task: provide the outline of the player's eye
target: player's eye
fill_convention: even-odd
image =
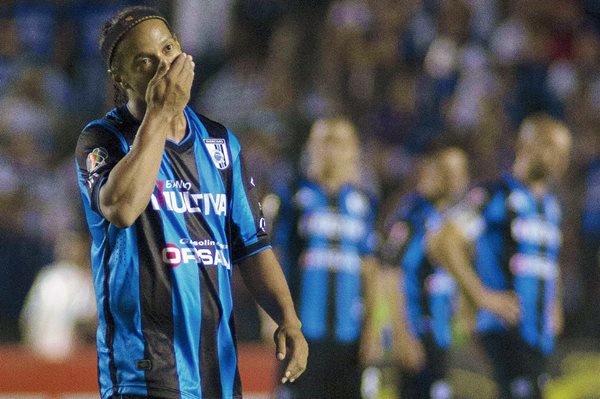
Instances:
[[[173,44],[169,44],[165,47],[165,51],[167,52],[171,52],[174,48],[174,45]]]
[[[146,57],[145,57],[138,59],[137,63],[139,67],[146,67],[150,65],[151,63],[151,62],[150,58]]]

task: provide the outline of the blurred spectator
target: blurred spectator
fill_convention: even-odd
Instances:
[[[37,276],[33,285],[29,292],[20,318],[23,342],[37,355],[52,361],[65,360],[78,344],[94,342],[94,336],[96,321],[96,306],[89,264],[89,242],[83,234],[70,231],[60,234],[56,241],[54,262],[44,267]]]

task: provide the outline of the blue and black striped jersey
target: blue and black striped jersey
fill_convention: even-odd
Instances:
[[[457,290],[456,283],[447,271],[438,265],[432,264],[426,253],[426,237],[428,233],[437,229],[441,226],[443,216],[428,199],[417,193],[410,193],[403,197],[399,208],[392,218],[389,231],[383,241],[380,252],[383,263],[390,267],[400,267],[403,273],[403,284],[398,288],[403,290],[406,300],[406,311],[409,330],[414,337],[422,337],[427,334],[431,334],[437,346],[446,350],[452,342],[452,320],[457,304]]]
[[[303,332],[308,341],[330,341],[347,344],[356,343],[360,336],[363,318],[362,301],[361,264],[363,257],[373,255],[376,243],[374,230],[375,210],[374,202],[362,191],[350,185],[343,186],[337,194],[329,195],[319,184],[302,179],[288,195],[281,195],[281,206],[273,235],[274,242],[279,251],[281,260],[303,327]]]
[[[475,264],[476,270],[483,284],[494,290],[514,290],[518,296],[521,307],[520,335],[528,345],[539,349],[544,353],[550,353],[554,348],[554,318],[553,307],[555,303],[559,252],[562,239],[560,230],[561,212],[559,203],[554,195],[549,193],[541,198],[536,198],[530,189],[511,175],[506,175],[494,183],[475,187],[467,195],[463,209],[454,216],[456,224],[463,229],[465,235],[475,241]],[[507,326],[493,314],[485,310],[480,310],[477,317],[477,329],[481,332],[506,330]]]
[[[87,125],[80,136],[77,147],[77,162],[80,190],[92,239],[92,268],[97,299],[99,322],[97,335],[99,382],[102,399],[115,394],[147,395],[165,398],[241,398],[241,384],[237,366],[237,355],[232,308],[231,278],[233,264],[268,247],[269,243],[260,206],[253,193],[254,179],[245,173],[239,141],[221,125],[193,112],[189,107],[184,110],[187,123],[186,135],[180,144],[167,140],[155,186],[147,207],[131,227],[118,228],[103,217],[99,205],[99,192],[114,166],[130,151],[139,124],[124,106],[113,110],[104,117]]]

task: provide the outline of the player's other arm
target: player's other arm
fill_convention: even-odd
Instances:
[[[283,383],[288,381],[292,382],[302,374],[306,367],[308,354],[308,347],[305,339],[301,331],[301,323],[297,316],[288,286],[280,266],[272,250],[267,249],[243,260],[238,266],[246,286],[257,302],[278,325],[274,335],[276,347],[276,355],[279,360],[287,359],[287,365],[282,378]]]
[[[427,252],[437,263],[447,268],[460,284],[470,299],[479,307],[487,309],[512,325],[517,324],[520,318],[520,308],[515,294],[507,291],[495,291],[487,288],[480,280],[473,267],[472,260],[473,243],[465,235],[454,221],[447,219],[441,228],[427,237]]]
[[[414,372],[418,372],[424,368],[426,361],[425,352],[422,344],[418,337],[413,336],[409,329],[406,299],[404,291],[404,277],[400,267],[392,267],[388,265],[384,269],[382,274],[384,287],[388,301],[387,301],[389,308],[393,334],[393,352],[400,362],[401,366],[406,370]]]
[[[127,227],[134,223],[147,206],[155,186],[156,179],[161,162],[168,130],[175,125],[176,118],[182,114],[184,108],[189,100],[189,92],[193,78],[193,63],[190,56],[182,52],[170,66],[163,60],[159,66],[154,76],[149,82],[146,93],[146,112],[137,133],[131,150],[113,168],[106,182],[100,191],[99,202],[101,211],[105,218],[118,227]]]
[[[361,275],[363,286],[364,317],[363,322],[363,330],[361,335],[360,350],[360,358],[364,365],[367,365],[374,362],[380,355],[379,350],[380,346],[378,330],[374,316],[378,301],[379,265],[375,256],[363,256],[361,263]]]

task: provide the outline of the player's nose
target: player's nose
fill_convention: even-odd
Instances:
[[[174,51],[169,54],[161,54],[161,60],[164,60],[167,64],[169,66],[171,65],[173,61],[177,58],[178,55],[182,53],[182,51],[179,51],[177,52]]]

